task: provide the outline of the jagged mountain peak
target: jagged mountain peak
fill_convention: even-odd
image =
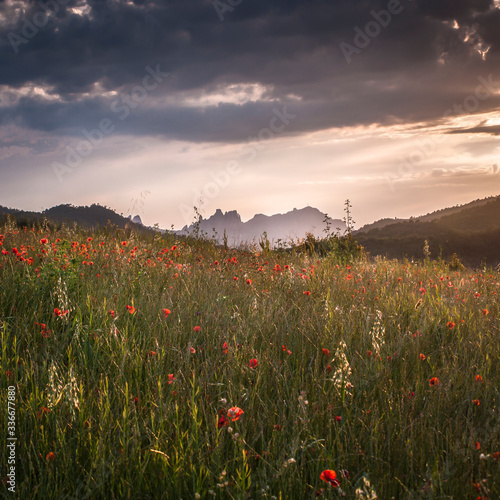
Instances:
[[[283,242],[304,238],[308,232],[318,237],[325,236],[325,215],[319,210],[310,206],[300,209],[295,208],[283,214],[266,215],[261,213],[257,214],[246,222],[242,222],[240,214],[235,210],[228,211],[223,213],[221,209],[216,209],[215,213],[206,219],[201,217],[197,225],[185,226],[178,234],[188,234],[198,230],[220,241],[226,235],[230,244],[234,245],[259,241],[261,234],[266,233],[270,243],[276,243],[279,239]],[[345,228],[345,224],[339,219],[334,220],[329,218],[331,229],[341,228],[341,233]]]
[[[228,211],[224,213],[218,208],[213,215],[206,220],[211,222],[215,222],[219,221],[225,223],[237,222],[241,222],[241,218],[239,214],[236,210]],[[205,219],[201,219],[202,221]]]

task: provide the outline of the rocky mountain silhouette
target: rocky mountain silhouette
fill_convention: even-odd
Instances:
[[[316,237],[325,237],[326,232],[325,214],[313,207],[307,207],[282,214],[269,215],[258,214],[248,221],[243,223],[238,212],[234,210],[223,213],[219,208],[213,215],[206,219],[200,217],[199,221],[178,231],[178,235],[193,235],[197,232],[222,243],[225,230],[229,247],[245,244],[258,243],[260,238],[266,233],[268,239],[272,246],[276,246],[281,243],[285,245],[292,240],[303,239],[307,233],[312,233]],[[343,234],[346,228],[345,224],[342,220],[329,218],[330,232]]]

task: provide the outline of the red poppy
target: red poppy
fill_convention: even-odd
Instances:
[[[135,307],[133,306],[127,305],[126,307],[127,309],[130,314],[134,314],[136,311]]]
[[[452,329],[457,325],[454,322],[450,321],[447,323],[447,327],[451,329]]]
[[[202,329],[201,328],[200,326],[196,326],[192,329],[196,332],[198,332]]]
[[[439,384],[440,383],[438,378],[436,377],[432,377],[429,381],[430,386],[438,386]]]
[[[422,352],[419,356],[419,359],[423,361],[425,361],[426,357],[424,353],[423,355]]]
[[[303,294],[308,296],[312,294],[311,293],[310,291],[304,291]]]
[[[236,421],[240,419],[238,418],[245,413],[244,412],[241,408],[237,407],[231,407],[228,411],[228,415],[230,416],[232,421]]]
[[[322,351],[323,354],[327,356],[331,353],[330,352],[329,349],[323,348]]]
[[[196,349],[193,347],[191,347],[190,350],[191,354],[195,354],[196,353]]]
[[[489,312],[487,309],[483,309],[482,312],[482,314],[486,316],[487,314],[488,316]]]
[[[475,382],[480,382],[480,383],[484,382],[484,380],[482,376],[480,375],[476,375],[475,380],[477,381]]]
[[[93,240],[92,237],[88,237],[87,240],[87,242],[91,242]]]
[[[219,419],[218,420],[217,428],[221,428],[229,425],[229,421],[225,415],[223,414],[221,414]]]
[[[114,318],[115,316],[115,311],[113,310],[109,310],[108,312],[111,317]]]
[[[254,358],[252,359],[251,359],[248,366],[251,368],[253,368],[257,367],[258,363],[258,360]]]
[[[177,250],[177,246],[175,244],[173,247],[172,245],[171,251],[173,251]]]
[[[37,418],[40,419],[45,415],[49,413],[50,411],[51,410],[45,407],[41,407],[37,413]]]
[[[41,244],[43,245],[47,244],[48,240],[46,238],[42,238],[40,241]]]
[[[50,452],[46,455],[46,459],[47,461],[51,461],[53,460],[55,455],[54,456],[54,452]]]
[[[127,246],[127,242],[125,241],[124,240],[121,244],[123,245],[121,246]]]
[[[341,422],[342,421],[342,417],[340,416],[336,416],[335,419],[337,422]]]
[[[168,309],[164,308],[163,311],[165,318],[169,316],[168,315],[172,312]]]
[[[168,383],[169,385],[173,383],[175,380],[175,378],[173,374],[168,374]]]
[[[252,284],[252,280],[251,279],[247,279],[246,281],[247,285],[251,285]]]
[[[481,446],[479,442],[475,442],[475,449],[478,450],[482,447]]]
[[[476,399],[472,400],[472,402],[475,406],[479,406],[480,405],[480,401],[479,399]]]
[[[331,484],[333,487],[337,487],[340,485],[340,481],[336,478],[336,472],[332,470],[325,470],[320,474],[320,479],[326,482]]]
[[[58,308],[55,308],[54,311],[55,316],[58,317],[63,316],[69,313],[69,310],[63,311]]]
[[[229,353],[228,352],[228,346],[227,342],[224,342],[222,347],[224,355],[225,354]]]

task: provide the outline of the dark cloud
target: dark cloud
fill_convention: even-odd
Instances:
[[[420,3],[421,12],[432,17],[440,19],[446,19],[469,20],[479,13],[490,11],[494,4],[493,0],[421,0]]]
[[[496,136],[500,135],[500,125],[487,125],[482,124],[473,127],[458,129],[450,130],[446,133],[451,134],[486,134]]]
[[[24,11],[16,17],[11,1],[0,2],[0,11],[7,19],[0,28],[0,84],[11,90],[38,85],[58,100],[53,101],[30,95],[0,109],[0,123],[14,123],[25,128],[77,135],[85,128],[94,128],[105,116],[114,119],[119,130],[126,134],[163,136],[195,141],[241,141],[267,125],[274,109],[286,106],[297,117],[284,133],[292,133],[361,124],[384,124],[438,120],[449,107],[461,101],[478,86],[477,76],[492,74],[500,83],[500,38],[498,29],[500,10],[494,9],[493,0],[401,0],[400,12],[363,48],[354,53],[349,65],[340,47],[341,43],[355,44],[356,27],[362,31],[374,20],[373,13],[385,10],[397,0],[309,0],[246,0],[222,12],[214,7],[226,3],[209,0],[122,1],[72,0],[63,5],[54,0],[24,2]],[[125,120],[118,120],[109,107],[116,97],[105,93],[114,92],[119,96],[142,83],[147,65],[157,65],[170,74],[168,81],[151,93],[155,106],[138,104]],[[226,86],[247,83],[263,85],[266,93],[245,103],[222,103],[218,105],[186,105],[183,101],[189,93],[195,99],[212,92],[222,92]],[[50,1],[53,12],[31,36],[27,36],[26,20],[34,22]],[[497,96],[481,103],[481,112],[495,109],[499,104]],[[478,51],[478,42],[490,47],[484,58]]]

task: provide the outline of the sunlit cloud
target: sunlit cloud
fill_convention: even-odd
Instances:
[[[246,84],[235,84],[224,86],[217,86],[214,90],[206,92],[180,92],[176,93],[175,97],[163,97],[164,102],[181,104],[188,107],[201,107],[216,106],[220,104],[232,104],[241,105],[249,102],[264,101],[273,101],[265,95],[272,90],[272,87],[262,85],[258,83],[250,83]]]

